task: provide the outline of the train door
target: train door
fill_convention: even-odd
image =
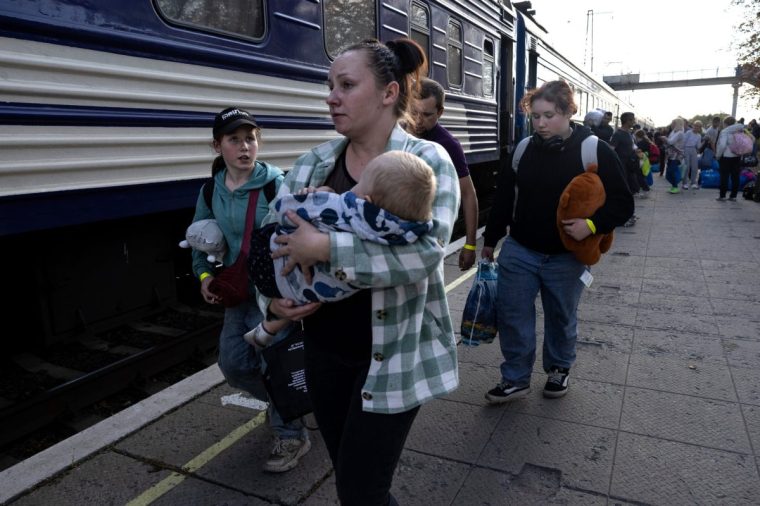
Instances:
[[[517,130],[515,108],[515,88],[516,84],[514,42],[502,35],[499,54],[500,58],[498,80],[498,111],[500,159],[505,161],[517,137],[516,130]]]

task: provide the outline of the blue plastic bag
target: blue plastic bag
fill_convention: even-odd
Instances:
[[[496,299],[497,287],[497,263],[481,260],[478,264],[476,277],[468,295],[462,317],[461,330],[462,343],[471,346],[476,346],[482,343],[489,343],[493,341],[497,333],[497,303]]]
[[[720,176],[718,171],[713,169],[705,169],[700,171],[701,187],[704,188],[718,188]]]
[[[711,148],[707,147],[700,156],[698,160],[698,169],[708,169],[712,168],[713,162],[715,159],[714,153]]]

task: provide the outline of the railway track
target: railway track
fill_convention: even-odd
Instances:
[[[223,319],[223,312],[207,306],[201,309],[175,304],[155,311],[150,314],[99,333],[60,343],[40,353],[24,352],[1,360],[0,375],[0,455],[5,467],[63,439],[98,421],[97,409],[89,409],[120,394],[123,399],[114,401],[111,406],[100,406],[101,419],[206,366],[213,357]],[[150,380],[177,367],[173,378]],[[86,416],[81,415],[89,410],[93,412]]]

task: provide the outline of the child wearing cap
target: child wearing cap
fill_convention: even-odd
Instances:
[[[359,182],[348,192],[337,194],[329,187],[308,187],[295,194],[287,194],[275,199],[273,209],[277,221],[254,232],[251,245],[250,274],[259,292],[268,297],[291,299],[299,306],[310,302],[332,302],[343,299],[366,287],[356,284],[342,268],[321,263],[306,276],[298,265],[286,275],[280,275],[290,260],[286,254],[273,259],[271,253],[286,246],[276,238],[289,234],[297,228],[287,213],[292,212],[313,225],[322,232],[345,231],[357,234],[361,239],[388,245],[400,245],[414,242],[432,229],[432,207],[436,186],[435,176],[429,165],[417,156],[401,151],[389,151],[378,156],[369,162]],[[268,321],[245,335],[246,341],[255,346],[266,346],[284,323]]]
[[[212,165],[213,192],[208,205],[202,188],[199,192],[193,222],[206,219],[215,219],[229,247],[223,259],[224,266],[230,267],[237,261],[245,233],[245,225],[251,192],[258,192],[254,214],[254,228],[259,228],[270,207],[264,189],[273,182],[278,189],[285,175],[279,168],[257,160],[260,129],[252,114],[240,107],[229,107],[216,114],[213,125],[213,147],[218,155]],[[245,342],[243,335],[264,319],[254,296],[236,305],[225,304],[224,322],[219,341],[219,366],[229,384],[233,387],[242,389],[259,399],[267,401],[268,397],[261,378],[261,358],[259,352]],[[279,473],[294,468],[311,446],[307,433],[300,420],[285,423],[270,402],[268,419],[275,436],[273,449],[263,467],[263,471]],[[212,283],[218,271],[209,263],[205,254],[199,251],[193,251],[193,271],[201,282],[200,292],[205,301],[212,304],[224,304],[224,294],[212,291]]]

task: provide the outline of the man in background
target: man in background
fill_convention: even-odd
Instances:
[[[476,235],[478,223],[478,203],[476,194],[463,150],[459,141],[438,122],[444,111],[445,93],[440,84],[431,79],[423,78],[421,82],[420,99],[415,100],[412,110],[415,114],[416,124],[412,133],[420,138],[438,143],[449,153],[458,175],[461,195],[461,203],[466,231],[466,242],[459,254],[459,266],[461,270],[466,270],[474,265],[476,257]]]
[[[632,194],[638,197],[646,196],[649,188],[645,181],[643,182],[645,192],[641,193],[643,176],[640,169],[639,160],[635,152],[636,148],[635,141],[631,129],[635,123],[635,116],[633,112],[625,112],[620,116],[621,126],[615,131],[610,140],[610,144],[617,154],[625,170],[627,183]],[[629,227],[634,225],[636,220],[635,214],[623,225]]]
[[[612,119],[612,113],[609,111],[605,111],[602,118],[600,125],[592,129],[593,133],[600,139],[605,141],[609,143],[614,133],[614,130],[610,123]]]

